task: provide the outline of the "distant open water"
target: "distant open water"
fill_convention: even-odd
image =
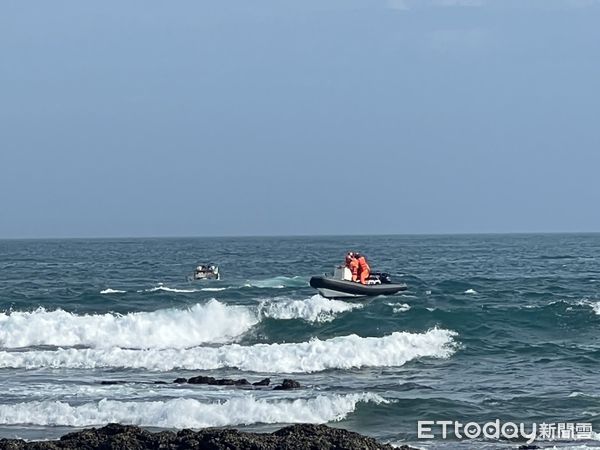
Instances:
[[[53,438],[82,427],[118,422],[157,428],[195,428],[230,425],[263,431],[298,422],[327,423],[357,431],[388,442],[431,448],[469,448],[473,442],[418,441],[416,420],[504,421],[531,422],[590,422],[600,433],[600,235],[521,235],[191,239],[42,240],[0,241],[0,437]],[[331,271],[349,249],[364,252],[375,269],[390,272],[395,280],[409,284],[407,293],[361,301],[337,301],[320,298],[308,285],[309,276]],[[274,384],[285,377],[297,379],[305,388],[292,391],[248,390],[223,387],[172,384],[173,379],[200,374],[256,380],[270,376]],[[199,262],[215,262],[221,267],[223,281],[188,281],[188,277]],[[558,444],[595,446],[595,441]],[[100,385],[103,380],[127,382],[115,385]],[[490,443],[491,448],[511,443]]]

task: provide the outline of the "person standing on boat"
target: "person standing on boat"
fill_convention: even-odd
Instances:
[[[368,264],[365,256],[358,253],[354,253],[354,258],[357,262],[358,266],[358,277],[361,284],[367,284],[367,281],[370,275],[370,267]]]
[[[353,252],[348,252],[346,256],[345,262],[346,267],[351,271],[352,276],[352,280],[353,282],[357,282],[359,278],[358,277],[359,264]]]

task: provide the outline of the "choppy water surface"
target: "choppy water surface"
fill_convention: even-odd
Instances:
[[[417,440],[417,420],[552,422],[589,422],[600,432],[600,235],[485,235],[477,236],[429,236],[201,239],[159,239],[0,241],[0,437],[51,438],[82,427],[117,422],[160,428],[237,426],[263,431],[296,422],[330,423],[394,443],[408,443],[427,448],[469,447],[469,442]],[[330,271],[349,249],[365,252],[374,268],[386,271],[409,285],[408,293],[359,301],[328,300],[318,296],[308,285],[309,276]],[[256,380],[269,376],[276,383],[285,377],[297,379],[305,388],[291,391],[172,384],[173,379],[199,374]],[[187,279],[198,262],[218,262],[224,279],[220,281],[191,281]],[[99,384],[107,380],[120,382],[111,386]],[[594,440],[576,443],[593,446]]]

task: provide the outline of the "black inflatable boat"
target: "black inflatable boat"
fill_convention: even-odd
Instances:
[[[407,290],[407,284],[397,284],[391,283],[388,274],[374,274],[369,282],[374,283],[364,285],[360,283],[336,278],[328,276],[315,276],[310,279],[310,286],[316,289],[324,297],[333,299],[337,298],[360,297],[383,295],[390,295],[398,292]]]

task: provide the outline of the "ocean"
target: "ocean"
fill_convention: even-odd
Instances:
[[[271,431],[289,423],[323,423],[356,431],[396,445],[407,443],[425,449],[514,447],[521,442],[447,438],[418,439],[417,421],[447,420],[482,424],[496,420],[519,423],[585,423],[600,431],[600,234],[492,235],[328,237],[18,240],[0,240],[0,438],[50,439],[84,427],[115,422],[140,425],[153,430],[229,426],[255,431]],[[307,284],[310,276],[331,272],[349,250],[364,252],[374,270],[389,272],[395,281],[408,283],[408,291],[393,296],[341,301],[322,298]],[[293,390],[178,384],[172,380],[199,375],[257,381],[268,376],[274,385],[289,377],[302,386]],[[220,266],[222,281],[190,281],[195,265],[210,261]],[[594,446],[598,441],[594,432],[588,439],[541,442],[537,445],[582,448]]]

